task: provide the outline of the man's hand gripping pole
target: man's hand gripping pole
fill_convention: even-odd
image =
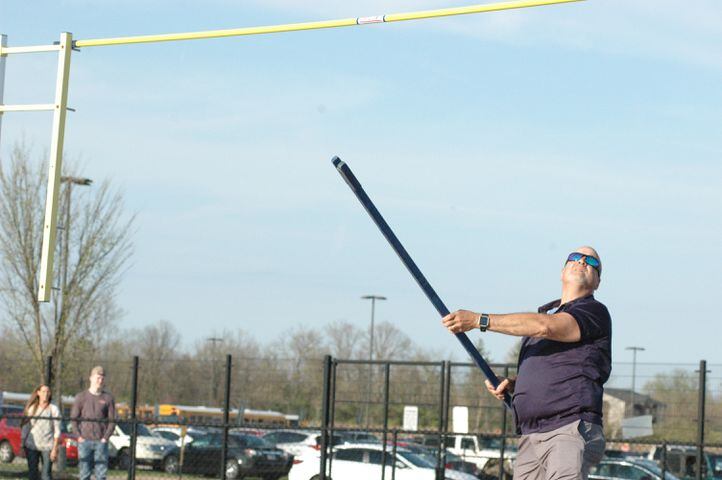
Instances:
[[[450,313],[447,308],[426,279],[370,199],[346,163],[342,161],[339,157],[335,156],[332,161],[338,172],[349,186],[379,229],[416,281],[442,318]],[[499,385],[500,381],[471,342],[465,333],[455,333],[456,337],[495,388]],[[503,399],[507,407],[511,409],[511,398],[506,391]]]

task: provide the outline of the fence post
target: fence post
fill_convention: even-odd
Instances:
[[[388,361],[384,366],[384,400],[383,423],[382,465],[381,480],[385,480],[385,476],[387,461],[387,456],[386,452],[387,444],[388,416],[389,418],[389,405],[390,397],[389,399],[390,383],[390,364]],[[396,459],[392,459],[393,462]]]
[[[330,420],[329,437],[331,441],[331,449],[334,445],[333,438],[335,423],[335,406],[336,392],[337,370],[337,364],[336,360],[332,360],[331,367],[331,382],[330,386],[331,390],[330,395]],[[332,479],[333,458],[332,456],[327,459],[328,469],[328,474]]]
[[[321,439],[321,447],[319,480],[326,480],[326,469],[328,453],[329,435],[330,413],[332,362],[332,358],[329,354],[324,357],[324,368],[323,372],[324,376],[322,406]]]
[[[443,432],[444,432],[444,418],[446,410],[445,406],[446,396],[445,383],[446,385],[446,361],[442,361],[440,364],[440,405],[438,429],[438,437],[439,439],[437,455],[436,476],[436,480],[443,480],[444,478],[442,466],[445,462],[445,444]]]
[[[661,463],[661,478],[666,480],[667,464],[667,460],[666,456],[667,450],[667,443],[666,439],[664,439],[662,444]]]
[[[444,395],[445,396],[444,403],[444,414],[443,418],[444,426],[443,424],[444,435],[442,441],[444,449],[443,452],[444,455],[441,467],[441,473],[442,471],[441,479],[445,478],[446,466],[447,433],[449,432],[449,421],[450,399],[450,395],[452,379],[451,373],[452,369],[452,361],[446,361],[445,366],[446,374],[445,372],[446,381]]]
[[[131,393],[131,407],[130,411],[131,421],[130,458],[129,468],[127,476],[128,480],[135,480],[136,453],[137,433],[137,417],[136,417],[138,389],[138,377],[139,357],[134,355],[132,366]]]
[[[52,391],[52,387],[51,383],[53,379],[52,371],[53,359],[53,355],[48,355],[46,359],[45,376],[45,383]],[[62,414],[62,401],[58,399],[58,404],[61,410],[61,416]]]
[[[224,396],[223,419],[223,436],[221,456],[221,479],[226,480],[226,467],[228,452],[227,444],[228,446],[230,404],[231,378],[232,358],[231,354],[226,354],[226,360]]]
[[[504,464],[505,446],[506,442],[507,422],[507,409],[503,402],[501,406],[502,412],[501,439],[500,455],[499,476],[499,480],[504,480],[505,475]],[[507,364],[504,368],[504,378],[509,378],[509,365]]]
[[[705,411],[706,389],[706,360],[701,360],[699,370],[698,403],[698,418],[697,443],[696,466],[696,479],[701,480],[702,477],[704,440],[705,424]]]
[[[398,429],[394,429],[392,439],[393,437],[392,456],[393,459],[392,464],[392,476],[391,480],[395,480],[396,466],[396,462],[395,462],[397,450],[398,436]]]
[[[336,390],[337,368],[337,363],[334,359],[331,364],[331,381],[330,388],[331,386],[329,412],[330,416],[330,426],[332,431],[335,424],[335,406]]]

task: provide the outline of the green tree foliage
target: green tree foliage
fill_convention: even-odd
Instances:
[[[663,412],[659,417],[655,426],[655,437],[660,438],[673,438],[684,441],[692,442],[696,439],[697,426],[696,422],[697,414],[697,404],[698,378],[696,374],[685,370],[678,369],[668,374],[658,374],[644,386],[644,391],[654,399],[665,404]]]

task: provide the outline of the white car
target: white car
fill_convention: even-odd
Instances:
[[[329,477],[341,480],[366,480],[374,478],[381,478],[382,458],[382,445],[376,444],[355,444],[353,445],[341,445],[334,447],[327,468],[327,473]],[[396,480],[435,480],[435,466],[428,459],[402,448],[397,448],[395,462],[395,472],[394,476]],[[302,458],[297,458],[288,475],[288,480],[317,480],[320,466],[320,453],[306,455]],[[451,470],[446,470],[446,480],[478,480],[473,475]],[[392,478],[391,458],[393,454],[391,447],[387,447],[386,453],[388,466],[386,466],[385,478]]]
[[[297,458],[310,454],[312,455],[320,450],[321,438],[321,432],[317,430],[306,431],[300,430],[273,430],[261,437],[269,443]],[[344,440],[338,435],[334,435],[332,445],[342,444]]]
[[[501,439],[496,437],[486,437],[474,435],[453,435],[448,437],[447,447],[450,452],[462,458],[463,460],[475,463],[480,470],[484,470],[488,462],[491,466],[490,460],[494,460],[493,464],[497,465],[501,455]],[[505,467],[508,471],[512,471],[512,464],[516,457],[516,449],[508,445],[505,450]],[[436,441],[432,436],[429,440]]]
[[[155,469],[161,469],[163,461],[168,453],[175,448],[175,443],[171,441],[153,435],[145,425],[139,423],[137,426],[137,433],[135,455],[137,464],[151,465]],[[109,440],[109,455],[111,464],[121,469],[127,470],[130,466],[130,456],[131,424],[121,421],[116,424],[115,429]]]
[[[153,434],[157,436],[173,442],[176,446],[180,448],[191,443],[196,437],[206,434],[205,431],[189,427],[186,428],[178,426],[165,426],[163,427],[154,427],[150,429]]]

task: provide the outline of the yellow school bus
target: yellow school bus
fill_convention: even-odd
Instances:
[[[137,415],[139,419],[158,422],[156,424],[190,424],[219,425],[223,423],[223,409],[216,407],[193,406],[174,404],[160,404],[156,406],[146,405],[138,408]],[[231,409],[229,416],[230,423],[238,425],[244,424],[262,426],[298,426],[298,415],[285,415],[279,412],[267,410],[243,409],[242,419],[238,409]]]

